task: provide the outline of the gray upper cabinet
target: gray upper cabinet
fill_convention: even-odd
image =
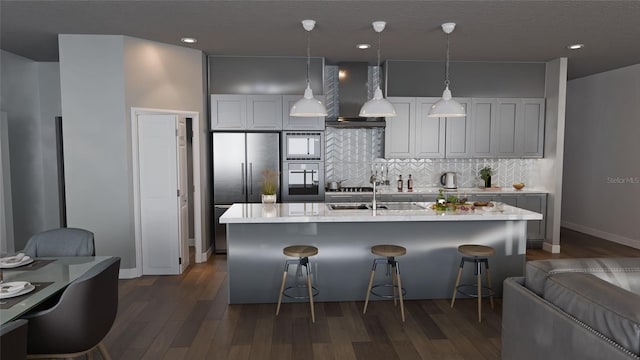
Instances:
[[[520,137],[522,157],[534,157],[539,158],[544,156],[544,136],[545,100],[537,98],[538,99],[521,99],[521,110],[522,122],[521,120],[522,136]]]
[[[385,158],[410,158],[414,157],[415,145],[415,109],[416,103],[415,98],[409,97],[391,97],[387,99],[395,106],[397,116],[386,121],[385,138]]]
[[[500,99],[473,99],[473,134],[472,157],[496,157],[500,158],[517,157],[543,157],[544,117],[544,99],[498,98]]]
[[[465,107],[466,114],[468,115],[464,117],[446,118],[446,131],[445,152],[446,158],[465,158],[471,156],[471,143],[472,129],[471,124],[473,117],[471,106],[471,99],[465,98],[456,98],[455,100]]]
[[[245,130],[247,125],[247,106],[246,95],[211,95],[211,130]]]
[[[495,140],[496,112],[496,99],[472,99],[472,110],[473,114],[472,123],[472,151],[470,155],[477,157],[492,157],[495,152],[495,145],[491,144]]]
[[[416,106],[414,141],[415,146],[414,151],[415,158],[445,158],[445,130],[446,118],[441,118],[427,117],[432,105],[440,99],[438,98],[416,98]]]
[[[246,100],[247,108],[247,130],[282,130],[282,123],[283,119],[282,112],[282,96],[278,95],[248,95]]]
[[[284,95],[282,98],[283,130],[325,130],[325,117],[293,117],[289,116],[291,107],[302,97],[299,95]],[[316,99],[324,102],[324,96],[315,96]]]

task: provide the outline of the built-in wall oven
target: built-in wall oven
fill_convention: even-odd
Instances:
[[[282,187],[281,191],[282,201],[289,202],[324,201],[324,132],[320,131],[300,132],[289,131],[283,133],[283,142]]]

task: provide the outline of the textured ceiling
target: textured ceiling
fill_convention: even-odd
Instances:
[[[451,21],[459,23],[451,38],[451,61],[507,61],[544,62],[560,57],[569,57],[569,79],[640,63],[640,1],[454,1],[323,1],[301,0],[296,1],[148,0],[122,1],[81,0],[63,1],[0,0],[0,48],[37,61],[58,61],[57,34],[107,34],[126,35],[180,46],[179,37],[194,36],[199,42],[189,46],[213,55],[306,56],[306,35],[299,21],[314,18],[318,23],[312,34],[312,56],[325,57],[328,64],[343,61],[363,61],[376,62],[376,36],[371,27],[371,21],[384,20],[389,24],[382,34],[382,59],[423,60],[443,60],[446,43],[445,37],[440,28],[441,23]],[[567,50],[566,46],[572,43],[584,43],[587,47],[578,51]],[[362,42],[373,43],[373,48],[364,51],[356,49],[355,45]]]

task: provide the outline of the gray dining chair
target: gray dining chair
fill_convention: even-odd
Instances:
[[[77,256],[95,256],[94,241],[94,235],[91,231],[75,228],[59,228],[46,231],[33,235],[28,241],[22,253],[31,257],[54,257]]]
[[[27,349],[27,333],[28,321],[23,319],[19,319],[17,320],[8,322],[0,327],[0,359],[8,359],[17,360],[26,359]]]
[[[71,358],[86,355],[90,357],[95,348],[99,351],[103,359],[110,360],[110,356],[102,341],[110,330],[116,317],[118,304],[118,278],[120,258],[114,257],[100,263],[70,284],[63,292],[58,302],[51,308],[37,312],[28,314],[23,317],[29,321],[27,344],[27,358],[31,359],[44,358]]]

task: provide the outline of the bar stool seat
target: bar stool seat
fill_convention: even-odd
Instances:
[[[393,245],[376,245],[371,248],[371,252],[375,255],[389,257],[401,256],[406,254],[406,248],[401,246]]]
[[[287,256],[294,257],[307,257],[312,256],[318,254],[318,250],[315,246],[301,245],[296,245],[292,246],[288,246],[283,249],[283,254]]]
[[[406,294],[406,290],[402,288],[399,264],[394,257],[405,255],[406,253],[406,248],[396,245],[376,245],[370,248],[372,254],[384,257],[382,258],[374,258],[364,306],[363,314],[366,314],[370,294],[386,298],[393,298],[395,306],[399,298],[402,320],[404,323],[405,319],[403,300],[403,296]],[[392,280],[391,284],[384,284],[384,283],[373,285],[376,268],[378,263],[386,263],[387,267],[387,276],[391,275]],[[384,295],[375,291],[380,287],[393,287],[393,295]]]
[[[491,286],[491,282],[488,258],[495,254],[495,249],[489,246],[472,244],[467,244],[458,246],[458,252],[463,255],[460,263],[452,298],[451,305],[452,309],[454,305],[457,292],[470,297],[476,297],[478,302],[477,304],[478,310],[478,321],[481,322],[481,301],[483,297],[490,297],[491,308],[494,308],[493,297],[494,292]],[[475,284],[460,284],[461,277],[465,262],[474,262],[474,274],[477,280]],[[481,276],[483,263],[485,265],[486,285],[482,287],[482,281]],[[464,292],[463,288],[472,288],[476,287],[476,293]],[[485,291],[483,294],[483,288]]]
[[[309,299],[312,322],[315,323],[315,316],[313,298],[320,292],[312,284],[312,277],[310,269],[310,265],[309,257],[313,256],[318,254],[318,248],[310,245],[294,245],[283,248],[283,253],[285,256],[298,258],[296,259],[286,259],[285,262],[276,312],[278,316],[281,305],[283,295],[295,299]],[[293,264],[297,264],[296,275],[302,277],[302,267],[305,267],[306,277],[306,284],[296,285],[285,288],[289,266]],[[301,288],[306,288],[307,292],[307,295],[291,295],[291,291],[299,290]]]

